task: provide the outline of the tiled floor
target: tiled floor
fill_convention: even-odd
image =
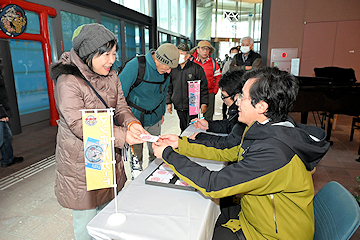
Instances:
[[[53,158],[47,158],[54,154],[57,127],[49,126],[49,122],[47,121],[24,127],[22,134],[14,136],[13,141],[15,156],[22,156],[26,159],[23,163],[0,169],[0,240],[36,239],[45,240],[58,239],[73,239],[72,211],[61,207],[54,196],[54,175],[55,167]],[[357,153],[359,145],[360,131],[356,131],[353,142],[349,142],[351,117],[339,115],[336,128],[332,133],[333,145],[319,164],[313,177],[316,192],[329,181],[338,181],[353,194],[360,194],[359,187],[355,177],[360,176],[360,163],[354,160],[359,157]],[[162,128],[162,134],[172,133],[180,134],[177,114],[166,114],[164,124]],[[216,112],[215,119],[221,119],[220,111],[221,101],[218,95],[216,101]],[[351,239],[360,239],[360,231],[359,229]],[[292,114],[296,121],[300,121],[300,116],[297,112]],[[309,115],[309,124],[314,124],[313,117]],[[19,178],[25,178],[24,180],[16,182]],[[14,176],[11,180],[8,176]]]

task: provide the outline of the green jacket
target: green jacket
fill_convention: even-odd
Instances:
[[[131,102],[146,110],[150,111],[157,108],[154,113],[150,114],[145,114],[144,119],[144,126],[151,126],[155,124],[160,121],[165,113],[166,105],[166,98],[168,87],[170,81],[170,77],[167,77],[166,83],[162,84],[154,84],[142,82],[130,92],[129,99]],[[119,76],[125,98],[128,96],[130,88],[135,82],[138,74],[138,68],[139,66],[137,58],[134,58],[126,64]],[[152,57],[152,50],[145,56],[146,60],[146,68],[144,78],[144,80],[154,82],[164,82],[164,75],[160,75],[157,70],[155,63]],[[140,120],[141,111],[137,110],[132,107],[132,111],[135,117]]]
[[[293,123],[291,118],[289,121],[275,124],[270,122],[264,125],[254,122],[251,126],[246,128],[239,146],[222,149],[204,146],[184,137],[179,140],[179,147],[175,152],[170,146],[164,150],[163,155],[164,160],[179,177],[200,191],[205,195],[214,198],[221,198],[238,194],[241,195],[241,210],[239,218],[225,225],[235,232],[242,228],[246,238],[254,240],[259,239],[313,239],[314,229],[314,220],[313,203],[314,191],[312,177],[310,172],[325,154],[329,148],[329,143],[325,141],[326,134],[323,130],[316,127]],[[193,162],[183,155],[220,161],[234,162],[225,167],[220,171],[211,171]]]

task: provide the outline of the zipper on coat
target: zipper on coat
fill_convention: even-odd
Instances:
[[[275,205],[274,198],[273,194],[270,194],[272,204],[273,208],[273,218],[275,225],[275,232],[278,233],[277,227],[276,214]]]

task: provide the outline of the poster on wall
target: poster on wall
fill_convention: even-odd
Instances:
[[[0,9],[0,29],[7,35],[11,37],[16,37],[20,35],[25,31],[27,24],[27,18],[25,12],[20,6],[13,4],[5,6],[3,9]]]

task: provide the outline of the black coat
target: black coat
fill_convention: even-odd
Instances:
[[[5,81],[3,76],[2,74],[2,70],[0,67],[0,119],[5,117],[9,117],[9,116],[8,112],[10,111],[10,107],[8,98],[5,85]]]
[[[177,68],[171,70],[170,77],[170,82],[167,95],[166,104],[174,104],[174,108],[177,110],[189,110],[188,85],[188,81],[201,80],[200,87],[200,104],[208,104],[208,83],[203,68],[199,65],[190,61],[188,61],[182,70],[179,64]]]
[[[229,134],[232,130],[233,126],[238,122],[238,106],[234,103],[229,107],[228,112],[229,118],[224,120],[220,120],[208,121],[208,123],[209,127],[207,131],[209,132],[220,133],[224,133]]]
[[[218,148],[230,148],[234,146],[239,145],[241,140],[242,135],[246,126],[247,125],[238,121],[238,107],[234,102],[229,108],[228,112],[229,114],[229,119],[223,120],[209,121],[209,128],[206,132],[223,133],[227,133],[229,136],[218,136],[206,133],[198,133],[195,140],[207,146],[212,146]]]

